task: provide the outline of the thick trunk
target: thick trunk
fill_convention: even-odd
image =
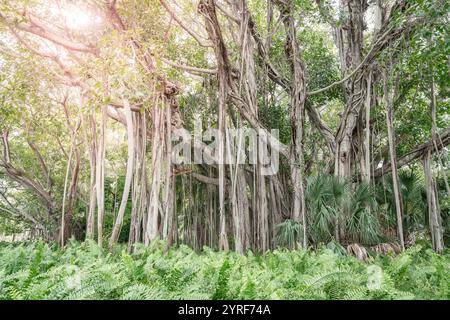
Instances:
[[[167,208],[167,215],[168,213],[167,222],[167,231],[166,246],[166,250],[168,250],[176,240],[177,227],[176,220],[176,179],[175,175],[171,174],[169,184],[169,196],[171,199],[169,203],[170,207]]]
[[[144,239],[145,244],[148,244],[158,236],[159,230],[159,211],[160,203],[161,181],[161,177],[163,168],[164,138],[164,127],[165,111],[161,105],[157,104],[152,107],[152,163],[150,173],[150,177],[151,181],[150,186],[150,193],[148,203],[147,222]]]
[[[71,139],[71,144],[64,184],[63,200],[62,204],[60,238],[61,247],[64,247],[65,242],[70,236],[72,227],[73,211],[76,198],[78,179],[80,168],[80,155],[77,143],[77,133],[81,125],[81,118],[74,127],[71,123],[71,118],[66,98],[63,103],[62,102],[67,124],[67,128],[70,133]],[[67,196],[67,186],[70,168],[72,168],[71,176],[70,178],[71,182]],[[75,162],[72,166],[72,158],[75,154]],[[68,201],[67,212],[66,211],[66,196]]]
[[[248,201],[246,191],[246,183],[244,174],[244,170],[241,165],[238,164],[237,158],[233,158],[231,153],[230,140],[232,138],[228,132],[227,137],[227,154],[229,166],[230,180],[229,191],[231,208],[233,220],[234,242],[234,248],[236,252],[242,254],[249,248],[248,245],[247,231],[245,221],[245,217],[248,216]],[[243,141],[241,133],[238,138],[238,144],[236,157],[239,157]],[[234,167],[232,163],[236,163]]]
[[[341,27],[336,30],[336,35],[335,39],[339,52],[341,64],[341,73],[344,78],[359,66],[362,60],[363,35],[364,21],[363,17],[366,9],[366,5],[365,1],[353,0],[348,1],[340,0],[340,11],[347,18]],[[336,137],[336,160],[335,175],[350,178],[352,165],[352,151],[353,133],[357,123],[359,111],[361,107],[362,101],[361,93],[362,91],[362,76],[354,76],[344,82],[346,102],[345,110]]]
[[[147,207],[147,187],[146,164],[146,127],[147,113],[138,113],[134,115],[136,125],[134,135],[136,137],[135,142],[135,163],[133,175],[132,200],[132,204],[130,228],[128,244],[128,251],[133,252],[133,245],[141,240],[143,215]]]
[[[231,69],[216,13],[216,9],[214,0],[202,0],[199,5],[199,10],[205,18],[205,25],[211,41],[214,45],[215,54],[218,68],[218,79],[219,85],[218,100],[218,155],[217,159],[218,163],[219,179],[219,216],[220,220],[219,241],[219,248],[223,250],[229,250],[229,245],[226,227],[225,206],[225,166],[224,162],[225,156],[225,141],[227,100],[228,92],[231,87]]]
[[[251,17],[245,0],[236,1],[235,7],[235,11],[240,14],[240,24],[239,43],[241,55],[239,86],[242,92],[242,97],[247,107],[248,111],[254,119],[259,120],[257,96],[258,96],[254,55],[254,51],[255,45],[253,40],[252,33],[249,27]],[[253,219],[256,219],[257,231],[256,229],[258,249],[264,252],[270,248],[269,211],[267,200],[266,180],[263,172],[265,152],[267,148],[258,138],[258,142],[254,145],[257,149],[255,154],[256,158],[256,168],[253,177],[256,188],[255,196],[256,212]],[[240,203],[240,212],[235,213],[239,216],[239,224],[235,227],[240,229],[241,242],[249,244],[243,245],[246,250],[250,244],[248,238],[250,221],[249,212],[249,201],[245,193],[246,185],[246,179],[242,168],[239,168],[239,180],[244,186],[239,185],[239,191],[238,195]]]
[[[65,224],[66,228],[64,231],[64,237],[66,240],[72,235],[73,223],[73,214],[76,202],[77,196],[77,192],[80,170],[80,155],[78,147],[75,147],[75,156],[74,163],[71,174],[71,183],[69,188],[68,201],[67,211],[66,216],[66,220]]]
[[[304,189],[303,180],[304,170],[303,147],[305,115],[305,110],[306,88],[304,76],[304,67],[299,45],[297,41],[296,29],[293,16],[293,2],[286,0],[278,0],[277,3],[283,18],[283,22],[286,32],[286,38],[285,53],[291,69],[292,82],[292,86],[290,94],[290,108],[292,139],[291,149],[289,158],[291,170],[291,178],[294,190],[293,199],[292,211],[291,215],[294,221],[302,223],[303,229],[303,247],[307,248],[306,225],[306,208],[304,196]]]
[[[363,78],[364,74],[359,72],[354,74],[359,67],[362,61],[362,57],[364,21],[364,14],[367,7],[366,1],[354,0],[341,0],[339,3],[339,10],[341,14],[345,19],[340,26],[335,28],[335,40],[339,53],[342,77],[345,79],[344,84],[346,104],[335,138],[336,150],[335,148],[334,171],[334,175],[348,179],[351,177],[355,159],[353,149],[353,142],[354,132],[357,125],[363,98]],[[337,242],[345,237],[345,227],[344,215],[337,216],[335,231],[335,235]]]

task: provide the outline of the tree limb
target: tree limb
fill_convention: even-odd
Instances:
[[[436,148],[434,148],[433,140],[428,141],[428,142],[421,144],[406,154],[401,157],[397,159],[397,167],[400,168],[412,162],[413,161],[422,157],[429,151],[433,153],[436,152]],[[444,147],[450,144],[450,126],[441,133],[442,144],[438,144],[438,150],[440,150]],[[374,177],[378,177],[382,176],[387,173],[391,172],[392,168],[390,162],[385,164],[380,168],[379,168],[374,171]]]

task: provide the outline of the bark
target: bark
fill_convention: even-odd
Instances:
[[[147,207],[147,186],[146,163],[146,150],[147,112],[143,113],[138,113],[134,114],[135,121],[136,125],[134,127],[134,133],[136,144],[135,159],[135,163],[133,175],[132,200],[131,218],[128,245],[128,252],[132,252],[134,248],[133,245],[141,240],[142,231],[143,215]]]
[[[77,134],[82,122],[82,118],[79,119],[75,126],[71,124],[71,117],[68,104],[68,98],[66,95],[62,104],[66,120],[67,128],[71,137],[71,141],[64,186],[63,201],[62,205],[61,218],[60,241],[61,247],[63,247],[67,239],[71,236],[72,228],[73,212],[77,194],[77,188],[80,169],[80,154],[77,142]],[[69,172],[72,167],[70,179],[71,183],[69,189],[67,196],[67,185],[69,176]],[[67,212],[65,211],[66,197],[68,201]],[[72,166],[72,159],[75,154],[75,160]]]
[[[433,76],[431,82],[431,102],[430,106],[431,116],[431,124],[432,138],[434,149],[438,156],[439,163],[442,168],[440,171],[442,175],[447,192],[447,193],[450,198],[450,188],[444,164],[441,156],[439,153],[438,143],[443,147],[441,138],[438,133],[437,126],[436,111],[437,105],[436,101],[435,84]],[[431,73],[433,70],[431,67]]]
[[[175,239],[176,239],[175,234],[178,231],[176,225],[176,179],[175,175],[171,174],[169,183],[168,187],[170,188],[168,197],[171,199],[168,203],[169,207],[167,209],[167,220],[166,251],[171,247]]]
[[[95,213],[97,197],[96,186],[96,168],[97,160],[96,162],[97,152],[97,131],[95,118],[92,113],[89,117],[89,128],[91,129],[91,133],[89,141],[87,142],[89,146],[89,153],[90,175],[89,202],[89,207],[87,219],[86,234],[87,239],[94,239],[95,217]]]
[[[267,50],[267,45],[265,45],[256,27],[256,24],[245,6],[243,12],[247,12],[248,20],[248,27],[251,34],[257,45],[257,51],[262,60],[267,72],[267,76],[275,83],[279,85],[288,92],[292,91],[291,84],[288,79],[284,78],[280,72],[276,70],[272,63],[270,61]],[[335,148],[334,134],[330,128],[325,123],[313,105],[306,103],[305,105],[309,119],[322,135],[324,138],[331,151],[334,152]],[[271,2],[267,5],[271,6]]]
[[[437,185],[431,170],[431,150],[429,150],[424,157],[423,165],[424,169],[426,185],[429,220],[429,224],[433,247],[436,252],[441,253],[444,247],[443,232],[439,203],[437,188]],[[438,146],[440,142],[439,136],[437,131],[436,110],[436,99],[434,78],[431,79],[431,102],[430,106],[431,116],[431,124],[432,138],[434,149],[443,168],[442,160],[439,155]],[[450,197],[450,192],[445,169],[443,169],[442,172],[447,192]]]
[[[415,148],[399,158],[396,165],[397,168],[400,168],[411,163],[412,162],[423,157],[429,150],[433,154],[435,151],[433,140],[429,141],[419,145]],[[441,150],[445,147],[450,144],[450,127],[448,127],[440,133],[441,142],[438,146],[438,150]],[[392,162],[388,162],[381,167],[376,169],[373,174],[373,177],[380,177],[387,173],[392,172]]]
[[[227,233],[226,229],[225,206],[225,184],[226,186],[225,177],[225,146],[226,124],[226,85],[223,81],[219,81],[219,101],[218,124],[218,129],[219,133],[218,142],[219,147],[218,150],[219,191],[219,205],[220,227],[220,238],[219,245],[220,249],[227,251],[229,248]]]
[[[164,195],[163,218],[164,224],[163,222],[162,231],[163,239],[167,239],[170,231],[169,228],[170,222],[172,221],[173,209],[173,202],[174,196],[172,182],[173,184],[173,168],[171,154],[172,150],[171,131],[171,112],[170,108],[166,108],[166,124],[165,128],[166,136],[164,143],[165,143],[165,157],[167,160],[165,163],[165,179],[164,190],[163,197]]]
[[[433,247],[434,250],[439,253],[442,253],[444,248],[443,232],[441,216],[440,212],[439,205],[436,182],[433,176],[431,169],[431,151],[429,150],[423,159],[423,163],[427,196],[428,214],[429,220],[429,224]]]
[[[105,145],[106,123],[106,112],[105,107],[102,107],[101,125],[99,142],[97,150],[96,161],[96,184],[97,210],[97,241],[99,246],[102,246],[103,240],[103,230],[104,208],[104,177],[105,155]]]
[[[245,102],[249,113],[258,121],[259,115],[257,97],[259,93],[257,89],[256,72],[254,57],[255,42],[252,40],[257,39],[261,41],[254,32],[255,28],[245,0],[235,2],[235,11],[240,13],[239,26],[240,30],[239,37],[239,45],[241,54],[239,84],[242,98]],[[258,248],[264,252],[270,248],[269,212],[267,197],[266,179],[263,174],[264,160],[264,152],[267,148],[258,138],[258,144],[256,144],[256,169],[253,178],[255,180],[256,192],[256,214],[253,218],[257,220],[257,234]],[[239,204],[239,211],[234,214],[237,216],[235,228],[239,228],[239,235],[242,246],[242,252],[249,248],[250,242],[248,237],[250,224],[249,215],[249,202],[245,191],[246,187],[246,181],[244,172],[242,168],[236,168],[236,179],[235,183],[239,183],[239,191],[237,195]],[[239,137],[238,148],[238,155],[240,154],[241,142],[242,137]],[[266,47],[259,50],[265,51]],[[256,46],[263,45],[256,43]]]
[[[364,14],[367,5],[365,1],[353,0],[346,1],[340,0],[340,11],[348,18],[343,22],[343,26],[336,30],[336,40],[340,55],[341,69],[344,78],[358,68],[362,61]],[[358,76],[356,77],[351,77],[344,82],[346,102],[345,111],[336,135],[336,158],[335,175],[343,177],[350,177],[351,173],[352,159],[352,142],[353,132],[356,126],[361,103],[362,77]]]
[[[64,187],[62,203],[61,218],[60,239],[60,243],[61,247],[64,247],[66,241],[70,235],[71,229],[71,225],[73,214],[72,210],[73,208],[73,203],[74,193],[76,193],[76,187],[78,179],[80,160],[79,153],[76,149],[76,139],[75,132],[72,132],[71,143],[71,148],[70,150],[66,168],[66,172],[64,182]],[[68,199],[69,197],[69,203],[68,208],[66,213],[65,209],[66,211],[67,186],[69,179],[69,174],[72,162],[72,158],[74,153],[76,153],[76,158],[75,165],[71,177],[71,184]]]
[[[385,71],[383,75],[384,77],[384,102],[386,110],[386,121],[388,136],[389,151],[391,162],[393,166],[392,173],[394,196],[396,213],[397,221],[397,231],[400,243],[402,250],[406,249],[405,248],[404,244],[403,223],[403,213],[401,193],[400,188],[400,183],[397,168],[396,143],[395,138],[395,130],[393,124],[393,113],[392,96],[389,91],[389,88],[387,72]]]
[[[1,163],[0,161],[0,166],[5,169],[5,174],[13,181],[17,182],[22,186],[28,189],[37,196],[41,203],[43,204],[47,211],[47,215],[50,219],[54,210],[54,206],[53,199],[51,195],[42,185],[39,181],[35,180],[28,176],[24,170],[20,168],[15,167],[12,162],[10,149],[9,144],[9,131],[2,131],[3,157]]]
[[[165,142],[163,137],[165,112],[159,104],[155,104],[152,108],[152,163],[150,172],[151,176],[150,193],[148,203],[147,222],[144,240],[145,244],[148,244],[158,236],[159,231],[159,210],[160,202],[159,198],[161,189],[161,178],[163,167],[163,147]]]
[[[218,68],[219,94],[218,129],[219,133],[218,142],[219,195],[219,215],[220,219],[219,244],[219,248],[223,250],[228,250],[229,248],[226,226],[225,209],[225,168],[224,164],[225,154],[225,144],[226,120],[227,98],[229,89],[231,86],[231,68],[226,51],[219,23],[217,19],[216,10],[214,0],[202,0],[199,5],[199,11],[205,18],[206,29],[213,44]]]
[[[370,184],[371,170],[370,147],[371,128],[370,127],[371,99],[372,91],[371,93],[372,85],[372,74],[370,73],[367,79],[366,95],[365,110],[365,126],[364,139],[363,150],[364,154],[362,163],[364,164],[361,169],[363,181]]]
[[[126,172],[124,188],[120,205],[116,220],[114,225],[109,243],[109,248],[111,252],[113,245],[117,242],[122,226],[127,203],[130,191],[135,163],[135,143],[134,128],[132,112],[129,105],[128,101],[124,101],[125,109],[125,114],[127,126],[127,136],[128,154],[128,158],[126,168]]]
[[[297,40],[296,29],[293,17],[293,2],[286,0],[278,0],[276,1],[281,13],[286,32],[285,54],[290,66],[292,79],[292,89],[290,93],[290,113],[291,121],[292,139],[290,155],[291,178],[294,190],[292,210],[292,217],[294,221],[303,223],[303,247],[307,249],[306,224],[306,208],[304,196],[304,184],[303,180],[304,170],[303,148],[304,130],[306,89],[304,75],[304,67],[300,50]]]
[[[31,139],[27,139],[28,144],[35,154],[40,164],[42,173],[45,178],[47,182],[47,189],[50,193],[53,185],[53,182],[46,164],[44,159],[41,153],[38,148]]]

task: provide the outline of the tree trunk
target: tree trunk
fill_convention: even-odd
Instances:
[[[152,130],[152,158],[150,192],[148,203],[147,219],[147,223],[144,241],[147,245],[158,236],[159,224],[159,215],[161,184],[161,176],[163,168],[163,150],[165,141],[163,136],[164,132],[165,109],[164,111],[163,106],[157,103],[152,107],[152,122],[153,127]]]
[[[170,108],[166,108],[166,124],[165,128],[166,132],[165,147],[165,174],[164,197],[164,206],[163,210],[164,216],[163,233],[162,231],[163,239],[167,239],[171,230],[170,230],[173,219],[174,199],[173,185],[174,181],[172,160],[171,155],[172,151],[171,118],[171,112]]]
[[[392,97],[389,92],[387,71],[384,71],[384,102],[386,110],[386,122],[388,134],[388,139],[390,159],[392,164],[392,173],[394,196],[397,220],[397,231],[401,247],[403,251],[405,249],[404,244],[403,224],[402,209],[402,202],[401,195],[399,178],[397,170],[396,141],[395,143],[395,132],[393,124],[393,112]]]
[[[89,200],[89,207],[87,219],[86,235],[86,239],[94,239],[95,211],[97,198],[96,195],[96,168],[97,160],[96,162],[97,152],[97,138],[95,117],[91,113],[90,118],[91,137],[89,142],[87,141],[89,145],[89,151],[90,173],[90,177]]]
[[[431,82],[431,102],[430,106],[431,116],[431,121],[432,139],[435,151],[437,154],[439,162],[442,168],[440,171],[442,175],[447,192],[447,193],[450,198],[450,188],[444,164],[441,156],[439,153],[439,147],[443,148],[443,142],[437,131],[436,107],[436,101],[435,84],[433,76]],[[433,70],[431,67],[431,74]]]
[[[303,173],[304,175],[304,163],[303,154],[305,111],[306,89],[304,75],[304,68],[300,49],[297,40],[296,29],[293,17],[293,2],[286,0],[277,0],[283,19],[286,32],[286,37],[285,54],[291,68],[292,82],[292,87],[290,95],[292,142],[289,160],[291,169],[291,178],[294,190],[292,211],[291,215],[294,221],[302,223],[303,231],[303,247],[307,249],[306,222],[306,208],[304,196]]]
[[[135,163],[133,175],[132,202],[131,218],[128,245],[128,252],[132,252],[134,244],[140,241],[141,237],[143,214],[147,207],[147,187],[146,164],[146,119],[147,115],[145,111],[144,113],[136,113],[134,116],[136,125],[134,126],[135,146]]]
[[[371,173],[370,149],[370,139],[371,133],[370,122],[371,100],[372,91],[371,93],[372,85],[372,74],[370,73],[367,79],[366,95],[365,110],[365,127],[363,148],[362,153],[364,154],[363,158],[361,171],[362,177],[364,182],[370,183]]]
[[[103,106],[102,109],[101,125],[100,134],[100,139],[99,144],[97,149],[96,162],[96,183],[97,205],[97,241],[99,246],[102,246],[103,240],[103,230],[104,208],[104,176],[105,156],[106,124],[107,118],[106,111],[106,107]]]
[[[205,18],[206,29],[213,44],[218,67],[218,79],[219,85],[218,100],[218,155],[217,159],[218,163],[219,179],[219,217],[220,221],[219,234],[219,249],[224,250],[229,250],[229,245],[226,227],[225,206],[225,166],[224,162],[225,156],[225,143],[227,102],[228,92],[231,85],[231,68],[223,41],[219,23],[217,18],[214,0],[202,0],[199,4],[199,10]]]
[[[133,118],[129,103],[130,102],[126,101],[124,103],[125,108],[126,126],[127,130],[128,158],[126,168],[126,172],[124,188],[121,202],[115,223],[113,228],[111,237],[109,242],[109,246],[110,252],[114,244],[116,243],[120,233],[127,204],[131,186],[135,162],[135,140],[134,131]]]
[[[427,197],[429,220],[430,233],[431,233],[433,248],[437,253],[442,253],[444,246],[443,235],[443,231],[441,218],[438,200],[436,182],[433,176],[431,169],[431,153],[432,152],[428,151],[424,158],[423,164],[425,177]]]

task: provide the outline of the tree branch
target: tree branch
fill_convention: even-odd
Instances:
[[[439,144],[437,149],[434,147],[433,140],[431,140],[425,143],[421,144],[406,154],[401,157],[397,159],[397,167],[400,168],[408,164],[417,159],[423,157],[429,150],[433,153],[440,150],[446,146],[450,144],[450,126],[441,133],[442,144]],[[383,174],[389,173],[392,169],[390,162],[385,164],[380,168],[379,168],[374,171],[374,177],[379,177],[385,175]]]
[[[184,23],[182,19],[181,19],[177,16],[172,8],[167,4],[165,0],[160,0],[161,4],[172,17],[179,25],[182,28],[190,35],[192,36],[201,47],[211,47],[211,44],[207,43],[198,35],[194,32],[193,32],[191,28]]]
[[[14,19],[3,15],[4,14],[0,13],[0,20],[1,20],[8,25],[13,25],[20,30],[28,32],[36,35],[48,40],[65,48],[69,50],[92,53],[98,56],[98,49],[91,45],[87,45],[80,43],[74,42],[58,32],[51,27],[45,24],[38,19],[34,18],[29,13],[24,13],[24,18],[26,18],[27,22],[23,22],[15,23]]]

